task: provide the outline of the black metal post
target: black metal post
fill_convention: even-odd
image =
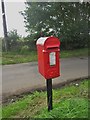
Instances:
[[[48,79],[46,80],[47,88],[47,98],[48,110],[49,111],[53,109],[52,104],[52,79]]]

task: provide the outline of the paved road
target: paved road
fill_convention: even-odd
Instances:
[[[24,91],[30,90],[34,88],[35,89],[42,87],[45,87],[46,84],[44,83],[46,82],[44,78],[38,73],[37,62],[31,62],[33,63],[28,63],[12,65],[4,65],[2,68],[2,91],[3,95],[8,95],[16,93],[17,94]],[[88,76],[88,58],[86,57],[82,58],[73,58],[61,59],[61,76],[57,78],[56,77],[53,81],[53,85],[64,82],[65,81],[79,78]]]

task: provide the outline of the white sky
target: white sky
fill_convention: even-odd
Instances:
[[[25,5],[24,2],[21,2],[20,3],[21,0],[19,0],[19,2],[15,2],[16,1],[14,0],[11,1],[14,1],[14,2],[6,2],[6,0],[5,1],[5,7],[6,15],[7,29],[9,31],[15,29],[17,29],[18,34],[23,35],[21,36],[25,36],[28,34],[25,32],[25,28],[24,25],[25,27],[24,20],[23,16],[19,13],[19,11],[23,11],[25,9]],[[2,15],[1,6],[1,2],[0,4],[0,37],[4,36],[3,35],[3,26]],[[21,1],[24,1],[26,0],[23,0]],[[10,0],[7,0],[9,1],[10,1]]]

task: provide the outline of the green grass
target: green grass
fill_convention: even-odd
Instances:
[[[63,88],[53,89],[53,110],[49,112],[48,113],[47,106],[47,99],[46,101],[47,93],[45,92],[37,92],[37,91],[30,95],[25,95],[24,98],[22,98],[13,103],[6,105],[8,106],[3,106],[2,113],[3,118],[36,118],[88,118],[88,80],[84,80],[84,81],[78,83],[78,85],[75,83],[71,84],[68,86],[64,86]]]
[[[3,52],[2,55],[2,63],[3,65],[8,64],[12,64],[23,63],[35,61],[37,60],[37,53],[34,51],[30,51],[32,52],[22,54],[14,52],[9,52],[7,53]]]
[[[0,105],[0,120],[1,120],[2,116],[2,105]]]
[[[79,49],[66,51],[61,51],[61,58],[76,57],[83,56],[88,56],[88,49],[86,48],[82,49]]]
[[[2,54],[2,63],[3,65],[7,64],[11,64],[24,63],[35,61],[37,61],[37,52],[35,51],[28,51],[23,53],[11,52],[6,52],[8,53],[4,52]],[[73,50],[65,51],[61,51],[60,56],[60,58],[77,57],[82,56],[88,56],[88,49],[86,48],[82,49]],[[1,61],[0,63],[1,65]]]

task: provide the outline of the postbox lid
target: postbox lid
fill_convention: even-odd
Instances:
[[[52,36],[50,37],[41,37],[37,40],[36,45],[43,45],[41,46],[46,45],[44,44],[48,42],[49,44],[49,42],[53,44],[53,41],[55,45],[56,43],[56,46],[59,46],[60,44],[60,40],[59,42],[58,38]],[[54,41],[53,40],[54,38]],[[57,45],[57,43],[58,43],[58,44]]]
[[[37,43],[35,44],[39,45],[37,44],[44,45],[45,41],[50,37],[41,37],[37,40]]]

